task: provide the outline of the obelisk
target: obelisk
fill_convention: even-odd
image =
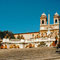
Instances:
[[[50,33],[50,14],[48,14],[48,30],[47,35],[51,34]],[[49,35],[49,37],[50,37],[50,36]]]
[[[50,14],[48,14],[48,25],[50,28]]]

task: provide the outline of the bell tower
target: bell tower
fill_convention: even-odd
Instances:
[[[59,14],[56,12],[54,15],[54,24],[59,24]]]
[[[40,25],[47,25],[47,17],[45,13],[43,13],[40,18]]]

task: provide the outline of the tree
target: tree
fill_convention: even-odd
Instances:
[[[5,35],[1,30],[0,33],[0,38],[3,39]]]
[[[12,39],[14,39],[15,38],[13,33],[8,31],[2,31],[4,32],[0,31],[0,38],[2,38],[3,39],[6,35],[8,39],[10,37]]]
[[[17,39],[21,39],[20,34],[19,36],[18,34]]]
[[[22,36],[24,35],[21,35],[21,39],[26,39]]]

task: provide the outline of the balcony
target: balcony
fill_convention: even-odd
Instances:
[[[40,30],[47,30],[47,27],[40,27]]]

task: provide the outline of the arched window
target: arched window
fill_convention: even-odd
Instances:
[[[57,19],[56,18],[55,23],[57,23]]]
[[[44,24],[44,20],[42,20],[42,24]]]

